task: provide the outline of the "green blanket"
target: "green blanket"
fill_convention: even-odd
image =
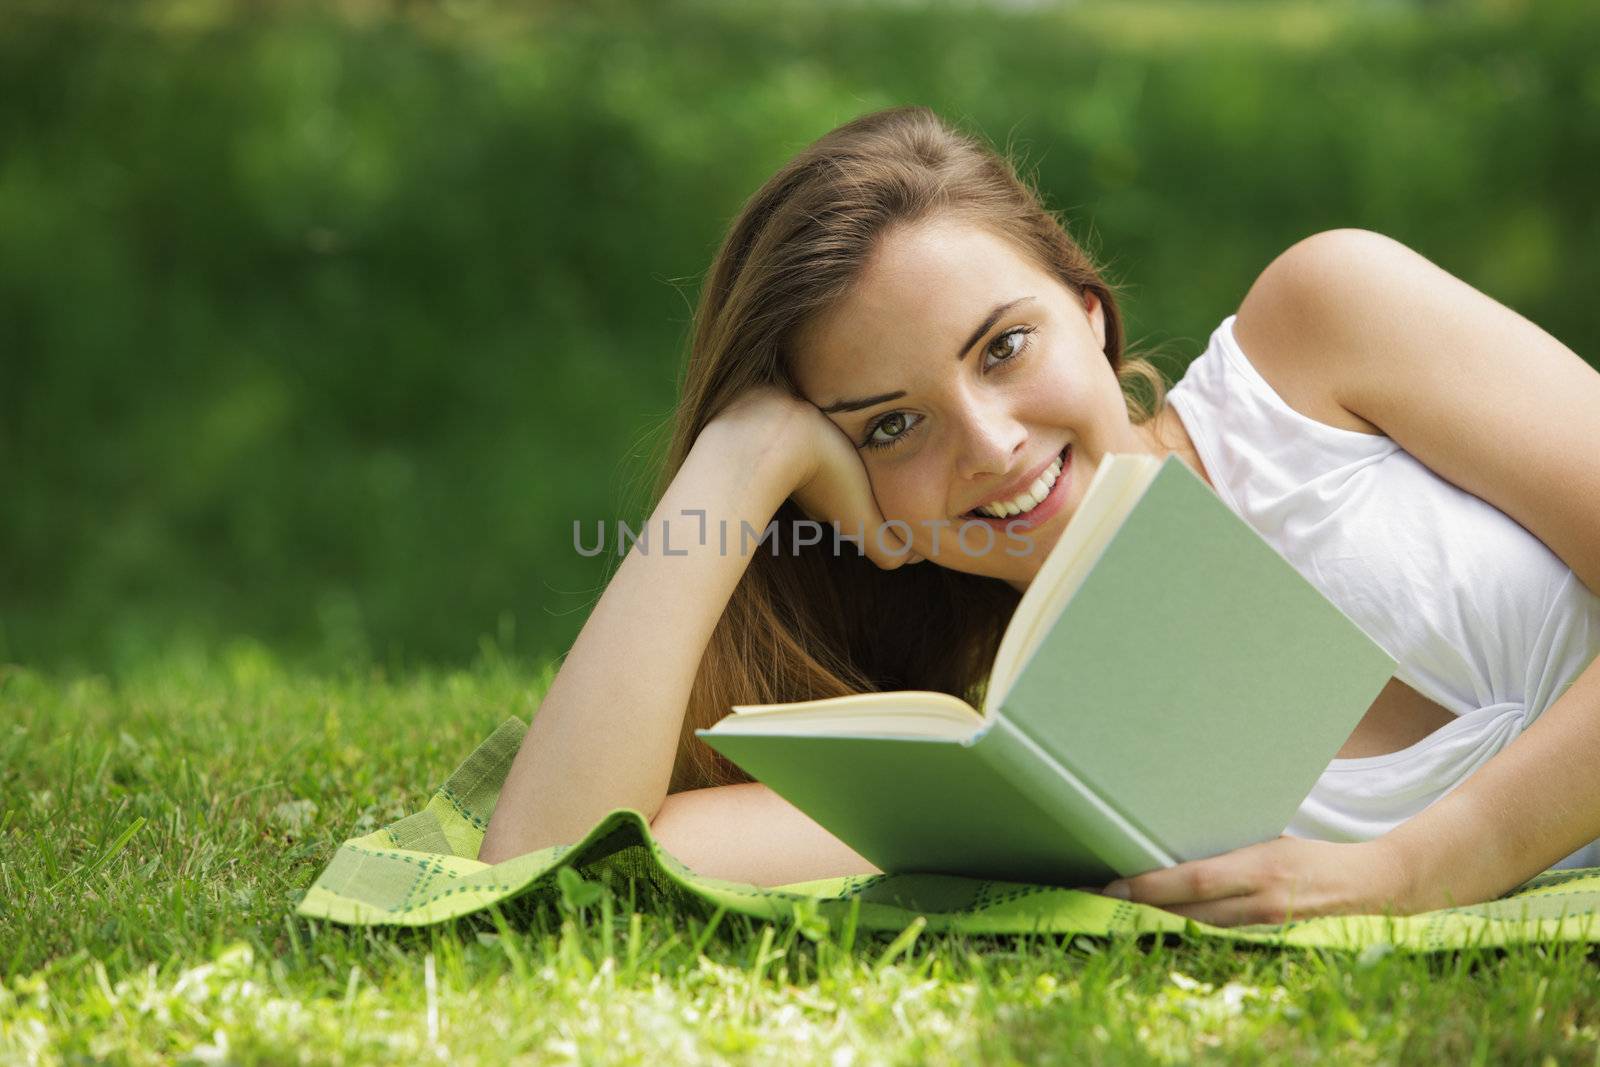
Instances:
[[[347,924],[421,926],[463,916],[518,897],[535,907],[554,899],[563,866],[589,876],[638,879],[644,889],[680,907],[717,908],[774,921],[829,919],[836,928],[851,915],[858,928],[899,931],[921,914],[929,929],[989,934],[1051,933],[1096,935],[1166,933],[1277,945],[1360,949],[1377,942],[1422,951],[1540,941],[1600,941],[1600,868],[1546,872],[1499,900],[1404,917],[1360,916],[1314,918],[1279,925],[1217,928],[1154,908],[1076,890],[933,874],[903,874],[832,878],[769,889],[697,875],[660,848],[640,813],[622,808],[604,817],[579,843],[549,848],[489,866],[475,860],[487,823],[526,726],[514,717],[503,722],[434,793],[425,808],[373,833],[344,842],[296,908],[300,915]]]

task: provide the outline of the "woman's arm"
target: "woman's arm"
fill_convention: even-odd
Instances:
[[[670,854],[698,873],[727,880],[773,886],[836,876],[882,873],[875,867],[765,785],[758,782],[685,791],[667,797],[650,826],[655,838]]]
[[[1275,295],[1280,316],[1304,329],[1300,357],[1323,360],[1346,408],[1376,425],[1439,475],[1495,506],[1539,538],[1591,592],[1600,592],[1600,375],[1571,349],[1526,319],[1389,238],[1360,231],[1336,231],[1297,245],[1274,280],[1257,283]],[[1406,862],[1408,881],[1401,894],[1414,910],[1480,901],[1504,893],[1600,835],[1600,663],[1597,659],[1525,730],[1447,795],[1385,836]]]
[[[1600,374],[1554,337],[1397,242],[1368,231],[1340,230],[1314,235],[1286,251],[1258,279],[1238,312],[1252,358],[1282,374],[1330,384],[1333,396],[1351,413],[1372,423],[1440,476],[1501,510],[1536,536],[1593,592],[1600,592],[1600,413]],[[1133,898],[1209,922],[1279,922],[1292,901],[1297,916],[1373,911],[1391,903],[1403,912],[1474,903],[1499,896],[1600,835],[1600,665],[1598,658],[1524,731],[1441,799],[1386,834],[1367,843],[1335,844],[1284,838],[1127,880],[1116,887]]]
[[[647,524],[648,550],[632,546],[562,663],[536,713],[509,772],[478,857],[489,864],[555,844],[577,841],[606,812],[623,806],[653,817],[666,797],[686,705],[698,666],[712,631],[749,561],[737,548],[741,520],[761,531],[795,486],[797,454],[776,426],[767,434],[734,441],[728,425],[714,421],[700,435]],[[717,521],[727,522],[729,551],[720,551]],[[704,511],[707,536],[700,544],[701,517],[684,511]]]
[[[746,392],[702,430],[647,524],[648,549],[632,545],[564,660],[515,756],[477,857],[488,864],[555,844],[575,842],[607,812],[625,806],[654,819],[665,801],[691,689],[711,634],[748,564],[742,523],[759,534],[790,495],[809,513],[839,520],[843,531],[882,523],[863,465],[848,438],[811,404],[773,387],[758,387]],[[866,538],[865,551],[874,563],[889,570],[907,561]],[[719,535],[719,522],[727,522],[726,547]]]

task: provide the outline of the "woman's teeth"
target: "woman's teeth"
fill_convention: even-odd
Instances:
[[[1030,487],[1021,494],[1008,500],[973,509],[978,514],[995,518],[1003,518],[1028,512],[1047,496],[1051,488],[1063,470],[1062,456],[1058,455],[1052,463],[1036,480]]]

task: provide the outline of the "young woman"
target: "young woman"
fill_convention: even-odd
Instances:
[[[1539,328],[1386,237],[1348,229],[1312,235],[1271,262],[1171,392],[1151,364],[1127,354],[1115,298],[1087,256],[1001,157],[920,107],[864,115],[813,143],[756,192],[730,229],[702,292],[672,445],[649,527],[656,551],[627,554],[562,665],[512,766],[479,855],[490,862],[577,838],[614,807],[645,812],[661,844],[696,871],[766,885],[875,870],[860,856],[692,737],[738,703],[793,701],[872,689],[923,688],[975,702],[1007,618],[1108,453],[1176,454],[1401,664],[1280,838],[1112,884],[1106,891],[1219,925],[1355,912],[1409,912],[1492,899],[1549,867],[1600,863],[1600,472],[1600,374]],[[1027,535],[1033,550],[1019,553],[952,536],[959,524],[981,517]],[[866,536],[801,544],[806,518]],[[781,553],[739,542],[777,518]]]

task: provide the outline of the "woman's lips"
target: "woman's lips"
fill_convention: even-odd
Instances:
[[[1026,512],[998,518],[969,511],[957,518],[963,522],[973,521],[987,523],[998,531],[1030,529],[1041,525],[1058,513],[1065,499],[1072,467],[1073,451],[1070,443],[1062,452],[1062,470],[1047,494],[1035,507]]]

